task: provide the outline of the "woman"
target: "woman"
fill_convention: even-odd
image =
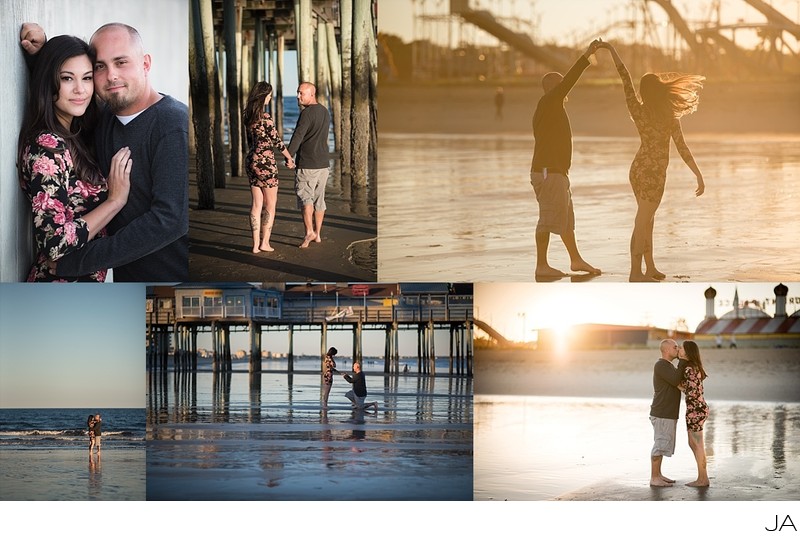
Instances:
[[[692,75],[661,74],[646,73],[641,79],[640,86],[641,101],[637,96],[629,73],[613,46],[604,42],[599,45],[609,50],[622,81],[628,109],[640,135],[641,144],[630,169],[629,177],[637,202],[637,211],[630,246],[631,258],[630,281],[662,281],[666,276],[656,268],[653,255],[653,240],[654,218],[663,194],[669,157],[669,143],[672,138],[682,159],[697,177],[696,197],[704,193],[703,177],[683,137],[680,121],[680,117],[695,111],[699,102],[698,92],[703,86],[704,77]],[[645,272],[641,271],[643,258],[645,263]]]
[[[323,365],[323,407],[327,408],[329,395],[332,387],[333,379],[333,373],[337,372],[334,357],[339,351],[334,347],[331,347],[326,354]]]
[[[703,367],[698,346],[694,341],[687,340],[679,349],[679,359],[686,360],[687,364],[684,368],[682,387],[685,393],[686,413],[686,420],[689,445],[693,452],[697,463],[698,475],[696,480],[687,484],[687,486],[700,487],[708,487],[709,483],[703,433],[703,425],[709,414],[708,407],[703,395],[703,381],[707,376]]]
[[[94,431],[95,419],[93,415],[89,415],[87,420],[87,424],[89,440],[89,452],[91,453],[96,441]]]
[[[31,78],[28,102],[18,144],[18,170],[20,184],[32,206],[34,230],[38,252],[27,281],[65,281],[55,274],[54,268],[59,258],[80,248],[96,237],[104,235],[104,227],[126,204],[129,190],[130,151],[124,147],[113,157],[108,182],[101,174],[91,147],[93,123],[96,113],[96,105],[93,98],[93,59],[88,44],[73,36],[57,36],[46,43],[39,52]],[[106,269],[88,275],[69,278],[74,281],[105,281]]]
[[[246,107],[243,112],[243,121],[246,129],[249,151],[246,160],[246,168],[252,196],[252,204],[250,214],[250,220],[253,242],[252,252],[274,251],[269,242],[276,210],[278,190],[278,171],[273,148],[277,147],[285,157],[288,168],[294,168],[294,162],[278,133],[271,117],[265,110],[272,96],[272,87],[268,82],[260,81],[251,90]],[[262,207],[266,215],[262,217]]]

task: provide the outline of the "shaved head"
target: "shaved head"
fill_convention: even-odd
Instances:
[[[557,72],[549,72],[543,76],[542,81],[542,85],[545,92],[549,92],[559,84],[563,80],[563,76]]]

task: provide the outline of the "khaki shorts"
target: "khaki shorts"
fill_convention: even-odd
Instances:
[[[569,178],[565,174],[555,173],[548,173],[546,179],[542,172],[531,172],[530,176],[532,185],[539,205],[539,217],[536,230],[545,230],[551,233],[560,235],[566,232],[574,230],[575,224],[575,219],[571,195]]]
[[[674,454],[676,439],[677,419],[669,419],[650,416],[650,420],[654,430],[654,445],[651,452],[651,457],[660,456],[666,456],[670,457]]]
[[[295,181],[295,186],[297,198],[297,208],[302,210],[303,206],[313,205],[315,211],[324,211],[326,208],[324,197],[329,171],[326,167],[326,169],[297,169]]]

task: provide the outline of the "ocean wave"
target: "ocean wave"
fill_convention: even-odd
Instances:
[[[80,429],[50,430],[30,429],[32,430],[17,430],[0,432],[0,439],[8,437],[22,438],[27,437],[67,438],[88,438],[88,431]],[[104,438],[109,437],[129,438],[130,439],[144,438],[144,432],[137,433],[133,431],[125,430],[120,431],[106,431],[101,434]]]

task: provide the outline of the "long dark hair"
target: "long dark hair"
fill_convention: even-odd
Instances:
[[[647,73],[640,79],[640,94],[644,105],[653,112],[656,117],[666,121],[673,118],[678,118],[696,111],[699,103],[699,92],[703,87],[705,77],[696,75],[689,75],[673,73],[665,73],[659,74]]]
[[[58,95],[61,84],[60,71],[64,63],[71,58],[86,55],[93,67],[95,58],[86,42],[76,37],[64,35],[49,39],[38,54],[30,82],[26,110],[19,138],[18,151],[18,169],[20,180],[24,180],[22,159],[25,148],[43,132],[53,133],[64,139],[71,155],[77,178],[95,185],[102,183],[103,179],[93,151],[92,139],[98,113],[98,108],[93,95],[89,100],[89,104],[83,116],[73,118],[70,128],[66,129],[59,121],[56,115],[54,102],[58,99]]]
[[[703,366],[698,345],[694,341],[688,340],[683,342],[683,346],[688,364],[688,366],[691,366],[700,373],[701,379],[708,378]]]
[[[248,129],[256,123],[261,117],[266,97],[272,93],[273,89],[270,83],[263,81],[258,81],[253,87],[249,95],[247,103],[243,111],[243,122]]]

